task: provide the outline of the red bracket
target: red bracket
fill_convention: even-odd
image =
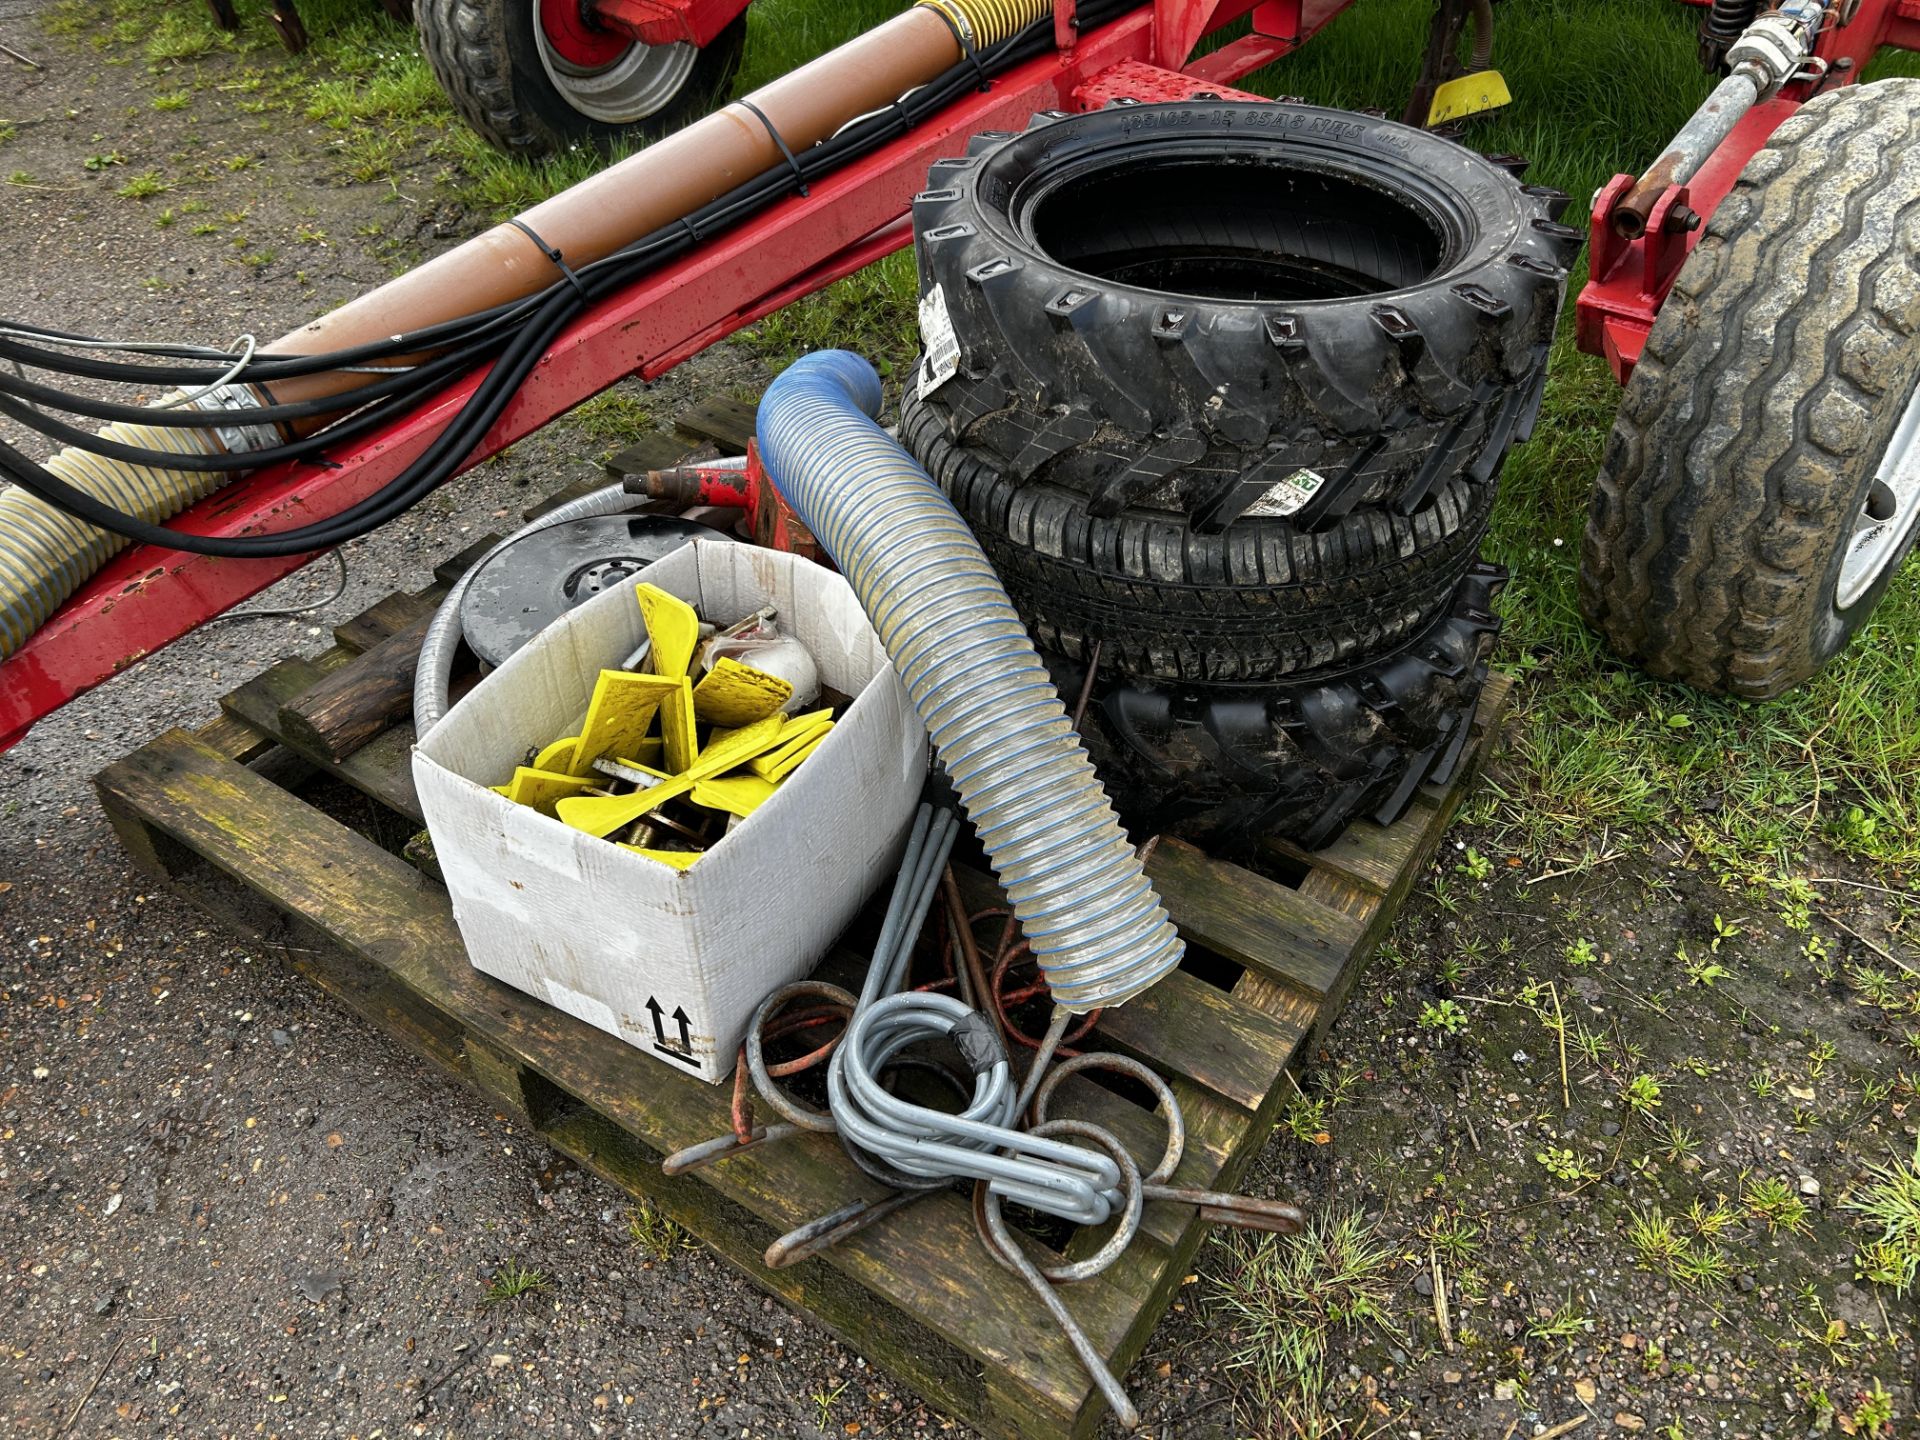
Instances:
[[[703,48],[747,8],[748,0],[592,0],[589,7],[596,23],[608,30],[651,45],[685,42]]]
[[[1596,196],[1590,226],[1590,279],[1576,302],[1576,339],[1580,350],[1605,356],[1618,383],[1625,384],[1638,360],[1646,337],[1672,284],[1698,237],[1698,219],[1690,230],[1684,222],[1691,212],[1687,185],[1668,186],[1652,208],[1645,234],[1632,240],[1621,237],[1612,224],[1613,209],[1637,183],[1633,175],[1616,175]]]

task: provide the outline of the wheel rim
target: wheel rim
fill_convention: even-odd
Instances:
[[[1846,610],[1859,601],[1903,555],[1920,519],[1920,388],[1915,389],[1880,463],[1849,537],[1836,592],[1836,608]]]
[[[606,125],[632,125],[667,106],[683,88],[698,59],[698,48],[683,42],[659,45],[625,42],[618,36],[586,27],[576,0],[535,0],[534,30],[541,66],[560,97],[580,114]]]

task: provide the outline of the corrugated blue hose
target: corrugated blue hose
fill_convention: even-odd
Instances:
[[[759,443],[770,477],[849,580],[865,607],[935,746],[992,863],[1057,1004],[1075,1013],[1120,1004],[1178,966],[1184,948],[1116,818],[1051,681],[992,566],[965,522],[923,468],[874,422],[883,398],[878,376],[864,358],[831,350],[802,357],[772,383],[758,408]]]

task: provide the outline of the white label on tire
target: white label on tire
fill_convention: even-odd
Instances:
[[[1252,516],[1284,517],[1293,515],[1309,502],[1325,482],[1325,477],[1309,469],[1302,468],[1283,478],[1271,487],[1243,513]]]
[[[937,284],[919,302],[918,316],[924,355],[919,377],[918,395],[923,400],[957,374],[960,358],[960,348],[953,328],[941,285]]]

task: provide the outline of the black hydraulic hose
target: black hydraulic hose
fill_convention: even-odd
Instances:
[[[62,481],[11,446],[0,440],[0,472],[37,498],[90,524],[135,541],[196,553],[233,558],[273,558],[311,553],[363,535],[413,506],[457,471],[561,332],[585,306],[638,279],[650,270],[791,192],[796,177],[811,179],[910,130],[926,114],[945,106],[976,85],[982,70],[970,59],[880,111],[856,120],[788,166],[774,167],[670,225],[576,271],[582,284],[560,281],[539,294],[401,337],[315,357],[262,357],[232,377],[233,383],[255,384],[403,355],[462,340],[471,342],[403,373],[407,380],[363,407],[365,386],[343,397],[338,408],[361,407],[358,413],[303,441],[198,465],[189,457],[119,445],[70,428],[14,400],[0,398],[0,410],[53,438],[77,434],[82,449],[141,464],[178,469],[257,469],[284,459],[299,459],[380,424],[410,396],[423,395],[452,369],[465,370],[487,361],[472,350],[502,328],[514,331],[460,411],[399,476],[365,499],[323,522],[262,536],[206,537],[158,525],[114,509]],[[122,365],[0,341],[0,358],[20,358],[28,351],[38,367],[101,379],[108,368],[156,383],[206,384],[227,376],[227,371]],[[976,57],[992,74],[1041,52],[1052,42],[1050,18]],[[1083,23],[1097,24],[1132,7],[1128,0],[1098,0],[1082,9]],[[10,328],[54,341],[83,338],[18,324]],[[262,411],[226,414],[227,424],[244,424]],[[18,393],[0,374],[0,396]],[[142,407],[140,419],[151,420],[157,412]]]
[[[239,412],[179,406],[164,409],[99,400],[0,373],[0,394],[96,419],[151,425],[162,416],[169,427],[215,429],[281,423],[353,410],[377,400],[416,391],[429,370],[437,377],[463,371],[486,358],[471,344],[459,350],[444,352],[417,366],[393,370],[388,377],[356,388],[344,396],[252,407]],[[111,454],[106,446],[92,443],[99,437],[89,435],[85,448],[101,454]],[[58,438],[35,418],[31,425],[51,438]],[[170,468],[203,468],[177,463],[189,457],[175,457]],[[258,468],[259,460],[249,457],[244,468]],[[337,433],[329,429],[323,443],[332,443]]]

